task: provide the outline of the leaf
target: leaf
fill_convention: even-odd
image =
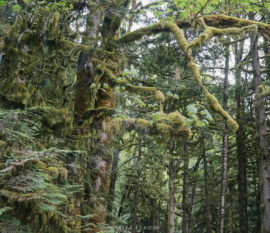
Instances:
[[[21,8],[17,3],[16,5],[14,5],[12,9],[13,9],[14,12],[18,12],[22,9]]]
[[[94,89],[96,86],[95,82],[94,84],[93,82],[90,86],[91,89]]]
[[[211,114],[205,109],[206,110],[202,110],[200,113],[205,116],[208,121],[213,121],[214,120]]]
[[[13,209],[10,207],[2,207],[4,208],[0,208],[0,216],[6,213],[7,211]]]
[[[195,105],[196,104],[192,104],[188,105],[186,109],[187,109],[188,113],[192,115],[197,113],[198,111]]]
[[[104,89],[106,89],[106,91],[109,87],[110,86],[106,83],[103,84]]]
[[[0,0],[0,7],[4,6],[5,4],[5,0]]]

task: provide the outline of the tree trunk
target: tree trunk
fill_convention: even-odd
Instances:
[[[140,180],[139,182],[141,171],[141,167],[140,163],[141,157],[141,139],[139,142],[139,147],[137,151],[137,168],[138,166],[137,173],[137,178],[135,188],[134,208],[133,211],[133,220],[132,233],[136,233],[137,231],[137,213],[139,200],[139,196]]]
[[[209,196],[209,192],[208,187],[209,189],[208,180],[207,162],[206,156],[204,140],[204,133],[202,130],[202,136],[201,140],[202,140],[201,144],[202,146],[202,150],[204,165],[204,172],[205,190],[205,205],[206,211],[205,209],[206,226],[206,233],[211,233],[210,217],[210,213]]]
[[[117,150],[113,151],[113,159],[111,171],[110,184],[108,196],[108,201],[107,208],[108,214],[106,218],[106,223],[109,224],[111,220],[111,215],[113,208],[114,197],[115,185],[117,177],[117,173],[116,170],[118,166],[119,156],[119,151],[115,151]]]
[[[239,218],[240,232],[247,233],[248,231],[248,227],[247,204],[247,198],[246,163],[246,156],[244,150],[245,146],[244,145],[244,131],[242,115],[242,108],[241,95],[242,91],[241,84],[241,74],[240,67],[238,67],[235,73],[236,87],[235,91],[236,113],[236,119],[239,126],[238,130],[236,133],[237,155],[238,163],[238,191],[239,213]],[[239,48],[236,44],[235,51],[235,62],[236,66],[242,62],[243,48],[243,42],[241,42]]]
[[[222,167],[222,172],[221,191],[220,212],[220,233],[224,233],[225,210],[225,199],[226,195],[227,177],[227,170],[228,150],[228,137],[227,132],[228,128],[226,123],[224,121],[224,125],[223,146]],[[225,73],[224,81],[223,100],[223,107],[226,112],[228,108],[228,106],[227,108],[228,98],[228,82],[229,62],[229,47],[226,48]]]
[[[257,91],[262,82],[261,72],[259,59],[258,44],[258,35],[254,36],[250,38],[251,46],[251,52],[252,60],[254,75],[254,82],[255,86],[254,87],[256,92],[255,99],[255,104],[256,124],[258,132],[259,146],[258,155],[259,153],[259,166],[261,186],[261,230],[262,233],[270,233],[270,165],[268,147],[268,143],[266,135],[267,131],[266,126],[266,120],[264,102],[263,98],[259,95]]]
[[[172,157],[169,162],[169,233],[174,233],[175,231],[175,199],[174,195],[175,191],[174,180],[174,162],[173,157],[174,143],[171,139],[170,142],[170,154]]]
[[[183,210],[182,231],[184,233],[188,233],[189,231],[189,204],[188,191],[189,181],[188,172],[189,160],[188,149],[188,145],[186,142],[184,145],[184,168],[183,177],[183,197],[182,206]]]

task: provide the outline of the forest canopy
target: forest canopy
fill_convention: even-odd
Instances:
[[[0,233],[129,233],[149,232],[172,233],[228,233],[237,232],[270,233],[270,157],[269,153],[270,69],[270,2],[258,0],[168,0],[161,1],[112,0],[0,0],[0,228]]]

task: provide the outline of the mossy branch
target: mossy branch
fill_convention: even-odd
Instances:
[[[191,51],[188,47],[189,46],[187,41],[185,38],[183,33],[177,25],[173,23],[168,23],[167,26],[175,36],[179,45],[185,53],[186,56],[188,60],[188,65],[190,68],[197,82],[203,89],[203,91],[206,96],[208,102],[213,109],[225,118],[228,125],[230,129],[234,130],[232,131],[237,131],[238,127],[238,124],[231,117],[220,105],[215,97],[211,94],[209,92],[206,87],[202,84],[200,72],[198,67],[194,61]]]
[[[222,29],[211,27],[206,27],[202,34],[201,34],[196,38],[189,44],[188,48],[200,47],[202,44],[208,41],[213,37],[215,36],[228,35],[238,35],[243,33],[244,32],[253,31],[257,32],[258,28],[256,24],[252,24],[252,25],[245,26],[240,28],[230,28]]]
[[[142,96],[146,96],[153,97],[161,102],[164,102],[165,98],[163,93],[156,88],[154,87],[135,86],[132,85],[126,85],[126,89],[132,93],[134,93]]]
[[[184,118],[178,111],[167,114],[163,114],[163,119],[155,122],[149,120],[141,119],[136,119],[130,118],[122,120],[121,118],[117,118],[112,120],[112,129],[116,134],[121,128],[129,131],[135,130],[140,133],[146,133],[153,136],[161,136],[164,142],[167,143],[171,137],[173,139],[185,138],[190,139],[191,137],[191,130],[184,123]]]

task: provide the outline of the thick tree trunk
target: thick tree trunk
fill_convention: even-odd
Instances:
[[[266,126],[266,120],[264,102],[263,98],[256,92],[255,99],[256,126],[258,131],[259,147],[258,154],[259,152],[259,164],[261,187],[262,191],[261,192],[261,233],[270,233],[270,164],[268,147],[268,143],[266,135],[267,131]],[[258,42],[258,34],[250,39],[251,45],[251,52],[254,75],[255,92],[259,86],[262,82],[261,72],[259,59]]]
[[[205,205],[206,211],[205,209],[206,226],[206,233],[212,233],[211,228],[210,221],[210,210],[209,197],[209,193],[208,176],[208,172],[207,163],[205,147],[204,140],[204,132],[202,132],[202,139],[201,137],[202,143],[201,141],[202,149],[202,153],[204,164],[204,172],[205,190]]]
[[[226,123],[224,121],[224,125],[223,146],[222,167],[221,193],[220,208],[220,233],[224,232],[225,212],[225,199],[226,195],[227,177],[227,170],[228,150],[228,136],[227,132],[228,128]],[[228,81],[229,61],[229,48],[226,48],[225,72],[224,82],[223,99],[223,107],[226,112],[228,108],[228,106],[227,108],[228,98]]]
[[[182,207],[183,211],[182,230],[183,233],[188,233],[189,231],[189,202],[188,193],[189,183],[188,170],[189,160],[188,149],[188,145],[186,142],[184,145],[184,161],[183,184],[183,196]]]
[[[174,162],[173,157],[174,143],[171,139],[170,142],[170,154],[172,157],[169,162],[169,233],[174,233],[175,231],[175,198],[174,193],[175,195],[174,177]]]
[[[244,145],[244,131],[242,115],[242,106],[241,95],[242,91],[241,84],[241,73],[240,68],[237,68],[235,73],[236,87],[235,91],[236,113],[236,119],[239,126],[238,130],[236,133],[237,152],[238,166],[238,191],[239,213],[239,218],[240,232],[247,233],[248,231],[248,227],[247,204],[247,198],[246,163],[246,156],[244,150],[245,146]],[[236,66],[242,62],[243,48],[243,42],[241,42],[240,45],[235,47],[235,62]]]
[[[113,153],[113,160],[112,164],[110,180],[110,184],[108,196],[108,201],[107,208],[108,214],[106,218],[106,223],[109,224],[111,220],[111,215],[113,208],[114,197],[115,187],[117,177],[117,173],[116,170],[118,166],[119,156],[119,151],[114,150]]]

